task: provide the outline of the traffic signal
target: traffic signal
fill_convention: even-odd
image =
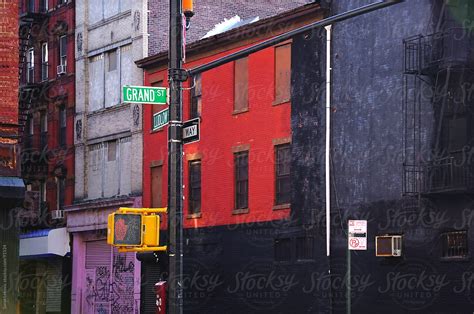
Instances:
[[[159,239],[160,217],[157,213],[166,213],[166,208],[147,209],[143,208],[120,208],[117,212],[113,213],[108,216],[108,226],[107,243],[114,246],[118,247],[120,252],[135,252],[158,251],[162,251],[166,250],[166,246],[159,246]]]

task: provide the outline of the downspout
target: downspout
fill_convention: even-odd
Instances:
[[[325,198],[326,202],[326,240],[327,256],[330,256],[330,223],[331,219],[330,214],[331,203],[330,178],[330,140],[331,114],[331,69],[331,31],[332,25],[325,26],[327,42],[326,47],[326,125],[326,134],[325,157],[325,188],[326,194]]]

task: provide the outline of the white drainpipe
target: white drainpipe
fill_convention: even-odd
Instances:
[[[330,224],[331,220],[330,213],[331,204],[330,175],[330,140],[331,104],[331,36],[331,32],[332,24],[325,27],[327,36],[326,59],[326,136],[325,159],[325,188],[326,194],[325,198],[326,202],[326,240],[327,256],[330,256]]]

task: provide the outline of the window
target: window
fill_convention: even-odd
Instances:
[[[32,115],[29,115],[28,120],[28,131],[30,136],[34,135],[34,119]]]
[[[290,100],[291,82],[291,43],[286,44],[275,47],[275,103],[280,103],[285,102]]]
[[[57,188],[57,208],[58,210],[62,210],[64,206],[65,192],[65,178],[56,178]]]
[[[35,5],[34,7],[35,1],[33,0],[27,0],[27,8],[28,12],[35,12]]]
[[[45,181],[40,181],[39,188],[39,207],[41,216],[43,216],[46,212],[47,209],[45,205],[46,201],[46,185]]]
[[[60,58],[58,63],[64,67],[64,71],[66,71],[67,63],[67,39],[66,35],[64,35],[59,38],[59,56]]]
[[[275,261],[282,262],[286,262],[291,261],[291,238],[282,238],[280,239],[275,239],[274,244],[274,255]]]
[[[314,259],[313,248],[313,238],[311,237],[300,237],[296,239],[296,259],[299,260],[312,260]]]
[[[151,167],[151,207],[154,208],[158,208],[162,207],[163,204],[162,199],[162,166]]]
[[[115,140],[111,141],[109,141],[107,145],[107,161],[115,161],[116,159],[116,153],[117,141]]]
[[[47,144],[47,133],[48,129],[47,122],[47,112],[41,112],[40,119],[40,129],[41,133],[40,137],[41,143],[41,148],[42,150],[46,148]]]
[[[196,214],[201,212],[201,161],[199,160],[189,161],[189,214]]]
[[[108,59],[108,72],[113,71],[117,69],[117,49],[110,51],[107,53]]]
[[[248,152],[246,151],[244,152],[239,152],[234,155],[235,175],[235,209],[248,209]]]
[[[194,76],[194,87],[191,91],[190,117],[191,119],[199,117],[201,114],[202,105],[201,101],[202,95],[201,74],[198,74]]]
[[[291,199],[290,165],[291,161],[291,155],[290,144],[284,144],[275,146],[275,205],[289,204]]]
[[[48,45],[46,42],[41,44],[41,77],[42,81],[47,80],[48,78]]]
[[[27,83],[33,83],[34,81],[34,48],[30,48],[28,51],[27,58],[27,71],[26,75]]]
[[[40,0],[40,12],[47,12],[48,10],[48,0]]]
[[[58,135],[59,133],[59,145],[61,146],[65,146],[66,144],[66,109],[64,106],[59,109],[59,120],[58,118],[59,126],[59,130]]]
[[[467,231],[455,231],[453,232],[443,233],[441,237],[442,241],[442,258],[468,258],[468,246]]]
[[[234,113],[244,112],[248,110],[248,57],[242,58],[235,61],[234,66]]]

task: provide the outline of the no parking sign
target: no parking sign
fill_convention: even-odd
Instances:
[[[348,250],[367,250],[367,220],[348,220]]]

